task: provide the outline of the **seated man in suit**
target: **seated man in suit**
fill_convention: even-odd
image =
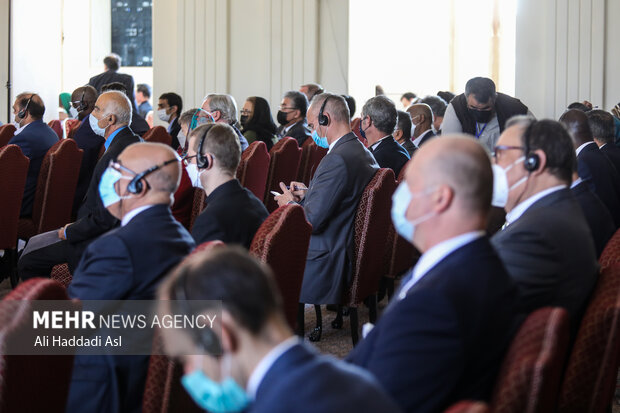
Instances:
[[[607,207],[613,218],[616,227],[620,227],[620,175],[613,165],[593,140],[592,134],[586,114],[580,110],[570,109],[561,116],[560,120],[566,127],[570,133],[577,157],[577,165],[579,177],[587,183],[590,188],[601,200]]]
[[[418,149],[423,143],[436,136],[432,129],[434,121],[432,109],[426,104],[421,103],[410,106],[407,110],[411,117],[413,130],[412,133],[412,139],[414,144]]]
[[[615,144],[615,123],[613,115],[607,111],[599,110],[593,110],[586,112],[586,114],[593,137],[593,139],[603,153],[615,167],[616,171],[620,173],[620,149]]]
[[[157,286],[165,274],[186,256],[196,246],[190,235],[173,217],[170,208],[171,198],[178,186],[181,170],[181,161],[177,154],[166,145],[154,143],[140,143],[126,148],[105,170],[99,188],[99,195],[110,214],[121,221],[121,227],[101,236],[87,248],[67,290],[69,297],[84,300],[154,300]],[[91,412],[140,411],[148,366],[149,356],[82,356],[75,357],[72,382],[66,410],[70,412],[78,411]],[[103,374],[109,367],[109,375]]]
[[[201,108],[212,116],[215,123],[224,123],[232,127],[238,138],[241,147],[241,151],[244,151],[249,145],[247,140],[236,126],[238,121],[237,116],[237,105],[233,96],[226,94],[208,94],[204,101]]]
[[[495,151],[497,183],[503,181],[506,195],[507,226],[493,236],[492,242],[509,273],[519,288],[519,312],[526,314],[544,306],[560,306],[568,310],[573,328],[578,325],[583,309],[596,281],[598,266],[592,235],[580,207],[568,187],[571,183],[575,157],[572,141],[566,129],[558,122],[550,120],[535,121],[527,117],[517,117],[509,121],[499,140]]]
[[[180,130],[177,136],[179,140],[180,148],[177,152],[183,154],[187,153],[189,146],[189,139],[190,132],[200,125],[211,123],[214,123],[213,117],[207,112],[200,108],[193,108],[183,112],[179,118],[179,122]]]
[[[308,101],[306,97],[303,93],[295,91],[289,91],[284,95],[279,107],[277,115],[277,120],[280,125],[277,131],[278,138],[291,137],[297,140],[300,148],[310,136],[310,132],[308,126],[306,118],[308,106]]]
[[[104,85],[115,82],[119,82],[124,85],[133,108],[134,110],[135,108],[134,81],[132,75],[120,73],[118,71],[121,65],[122,58],[117,54],[111,53],[105,57],[103,61],[104,65],[104,72],[91,78],[88,83],[88,85],[93,86],[99,94],[104,91],[102,89]]]
[[[406,412],[442,412],[451,404],[462,399],[485,400],[489,398],[497,371],[516,325],[516,289],[484,232],[491,201],[493,176],[490,161],[481,145],[465,137],[446,136],[423,145],[406,168],[405,178],[392,198],[392,219],[398,233],[418,248],[422,255],[409,275],[403,279],[400,289],[376,325],[348,356],[347,360],[371,372]]]
[[[319,304],[340,304],[345,290],[351,277],[354,239],[353,234],[355,216],[361,195],[379,167],[375,159],[351,130],[347,105],[343,97],[333,94],[325,93],[314,97],[308,112],[308,124],[313,131],[312,137],[318,146],[330,149],[319,164],[307,189],[303,183],[291,182],[288,190],[284,183],[280,183],[283,193],[275,198],[280,206],[292,202],[298,202],[303,206],[306,217],[313,227],[299,302],[315,304],[317,314],[317,326],[311,337],[315,341],[320,339],[322,327]],[[299,321],[299,325],[303,330],[303,323]],[[300,306],[301,316],[304,306]]]
[[[22,152],[30,161],[24,191],[20,213],[20,217],[28,217],[32,215],[33,204],[40,170],[43,159],[48,150],[58,141],[58,135],[46,124],[42,120],[45,110],[44,104],[41,98],[36,93],[22,93],[17,96],[13,105],[13,109],[16,131],[8,144],[14,144],[20,147]]]
[[[436,135],[440,135],[441,131],[441,127],[443,120],[444,115],[447,108],[447,104],[445,100],[438,96],[434,95],[428,95],[421,99],[418,103],[428,104],[431,109],[433,118],[433,122],[432,127],[436,134]]]
[[[159,119],[164,122],[168,123],[167,132],[171,135],[172,139],[171,147],[176,150],[179,148],[180,144],[178,137],[179,132],[181,131],[181,127],[179,123],[179,118],[182,112],[183,104],[181,96],[172,92],[162,94],[158,99],[157,114]]]
[[[408,112],[401,111],[397,111],[398,117],[395,132],[394,130],[393,136],[397,143],[399,143],[407,152],[410,158],[417,148],[413,143],[411,139],[411,132],[412,124],[411,117]]]
[[[57,231],[58,236],[55,242],[22,255],[18,263],[19,275],[23,280],[34,277],[48,277],[54,265],[68,263],[70,271],[74,271],[81,258],[83,252],[93,240],[118,225],[119,221],[106,210],[99,195],[99,184],[103,173],[109,165],[110,161],[116,159],[121,152],[128,146],[142,140],[134,134],[128,126],[131,121],[131,103],[124,93],[117,91],[109,91],[101,94],[97,100],[93,111],[88,118],[90,126],[95,133],[105,139],[105,152],[95,167],[86,196],[78,212],[76,222],[70,223]],[[45,233],[32,238],[30,242],[35,242],[36,237],[42,237],[48,235]]]
[[[129,127],[133,132],[141,137],[147,132],[150,128],[148,124],[145,119],[140,116],[134,106],[132,110],[132,116],[131,121]],[[119,82],[113,82],[103,86],[101,90],[103,92],[116,90],[125,93],[129,98],[129,94],[124,84]]]
[[[360,133],[368,142],[368,148],[375,158],[381,168],[391,168],[397,178],[402,168],[410,158],[406,150],[396,142],[392,134],[396,126],[398,115],[394,103],[385,96],[381,95],[369,99],[364,105],[361,112]]]
[[[229,244],[239,244],[248,249],[257,230],[269,214],[263,203],[247,189],[241,186],[235,175],[241,156],[241,149],[235,132],[228,124],[210,124],[197,127],[191,132],[187,160],[188,164],[187,169],[194,186],[200,186],[195,182],[199,181],[207,196],[205,210],[197,217],[192,230],[192,235],[198,245],[206,241],[219,240]]]
[[[269,268],[240,249],[225,247],[198,253],[180,266],[164,282],[159,290],[160,314],[210,315],[219,309],[208,304],[221,302],[221,317],[217,316],[213,329],[206,329],[191,335],[181,330],[166,329],[163,335],[166,352],[182,360],[185,373],[180,382],[201,409],[213,412],[220,411],[258,413],[300,412],[313,411],[324,413],[371,412],[393,413],[401,411],[367,372],[331,357],[320,355],[316,350],[293,335],[284,317],[281,298]]]

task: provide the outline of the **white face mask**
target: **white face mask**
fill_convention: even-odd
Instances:
[[[192,183],[193,187],[204,189],[202,185],[201,180],[200,178],[203,171],[199,171],[197,165],[193,163],[186,166],[186,170]]]
[[[105,128],[100,128],[98,125],[99,120],[94,116],[91,113],[89,116],[89,121],[91,128],[95,134],[96,134],[102,137],[105,137]]]
[[[511,191],[523,183],[528,180],[528,176],[525,176],[511,186],[509,188],[508,183],[507,174],[516,164],[524,161],[525,157],[521,157],[505,168],[505,169],[496,164],[492,164],[493,174],[493,190],[492,205],[496,207],[504,208],[506,205],[510,191]]]
[[[168,122],[169,122],[171,115],[166,113],[166,109],[159,109],[157,112],[158,117],[161,121]]]
[[[71,118],[77,119],[79,113],[75,107],[71,106],[69,110],[69,114]]]

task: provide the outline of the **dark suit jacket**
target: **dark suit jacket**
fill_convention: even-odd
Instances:
[[[134,89],[134,80],[132,76],[127,74],[119,73],[116,71],[108,70],[89,79],[88,85],[92,86],[96,89],[98,93],[101,93],[101,90],[104,85],[115,82],[119,82],[123,84],[126,88],[129,98],[132,104],[134,110],[136,109]]]
[[[600,199],[592,192],[584,181],[571,188],[571,191],[580,205],[583,213],[592,235],[595,247],[597,257],[599,257],[608,241],[614,233],[616,228],[610,213]]]
[[[360,198],[366,186],[379,168],[374,158],[352,132],[339,139],[332,149],[320,162],[302,203],[308,220],[313,226],[301,292],[300,302],[318,304],[340,304],[343,291],[350,284],[354,243],[353,234],[354,220]]]
[[[40,170],[43,158],[47,152],[54,144],[58,142],[58,135],[46,124],[41,120],[36,120],[27,125],[19,134],[12,137],[8,144],[14,144],[19,146],[23,154],[30,159],[21,207],[20,216],[25,217],[32,215],[33,204]]]
[[[74,138],[79,148],[83,150],[83,155],[74,201],[73,212],[76,213],[84,200],[87,191],[93,174],[94,169],[98,161],[98,158],[101,147],[105,142],[104,138],[94,133],[90,125],[89,118],[89,114],[82,122],[75,134]]]
[[[405,139],[404,143],[401,145],[407,152],[410,158],[414,155],[413,154],[417,148],[416,148],[415,144],[410,140],[412,139]]]
[[[146,119],[148,112],[153,110],[152,105],[148,102],[150,101],[144,101],[137,107],[138,113],[142,118]]]
[[[397,178],[402,168],[410,158],[410,157],[405,148],[397,143],[392,136],[389,136],[380,141],[379,145],[374,149],[370,149],[377,162],[381,168],[391,168],[394,172]]]
[[[170,124],[168,128],[168,132],[171,136],[172,137],[171,146],[173,149],[177,150],[180,145],[180,143],[177,137],[178,134],[181,129],[181,127],[178,121],[178,117],[177,116]]]
[[[616,227],[620,227],[620,176],[611,163],[594,142],[583,147],[577,157],[578,167],[578,174],[581,179],[587,182],[590,188],[601,200],[606,205],[614,220]]]
[[[69,266],[73,269],[80,260],[82,254],[90,242],[100,235],[108,231],[118,225],[118,220],[111,215],[103,205],[100,197],[98,188],[100,179],[103,173],[108,166],[111,160],[116,159],[121,152],[128,146],[134,143],[140,142],[141,138],[134,134],[129,127],[125,127],[116,135],[108,148],[96,165],[83,203],[78,212],[77,220],[67,228],[66,232],[67,240],[71,247],[71,251],[69,259]]]
[[[307,138],[311,137],[311,133],[309,129],[307,124],[307,120],[304,118],[303,120],[296,123],[286,132],[284,132],[284,127],[282,126],[279,127],[277,133],[279,138],[287,137],[291,137],[296,139],[298,143],[299,147],[301,147]]]
[[[609,160],[614,166],[617,172],[620,173],[620,149],[612,143],[609,143],[600,148],[600,150]]]
[[[404,299],[398,301],[397,294],[374,328],[350,353],[346,360],[371,371],[405,412],[440,412],[456,401],[467,399],[488,400],[506,348],[516,328],[516,288],[486,237],[482,237],[463,246],[445,257],[411,288]]]
[[[150,128],[148,124],[144,118],[140,116],[136,110],[134,109],[132,113],[132,119],[130,127],[133,132],[141,137],[147,132]]]
[[[85,252],[67,290],[70,297],[85,300],[153,300],[157,286],[164,276],[194,248],[194,242],[190,235],[173,217],[167,205],[154,205],[134,217],[126,226],[118,228],[102,236],[92,243]],[[83,356],[76,356],[67,411],[140,411],[149,360],[148,356]]]
[[[217,187],[207,198],[207,205],[205,209],[197,218],[192,229],[192,235],[198,245],[204,242],[215,240],[220,240],[228,244],[239,244],[248,249],[257,230],[269,214],[263,203],[248,190],[240,185],[238,179],[234,179]]]
[[[281,355],[267,371],[257,390],[256,399],[249,408],[248,413],[287,413],[291,412],[360,413],[366,412],[371,413],[379,412],[392,413],[401,411],[398,407],[381,388],[375,379],[368,372],[328,356],[319,355],[312,347],[301,342]]]
[[[566,308],[570,314],[573,327],[578,324],[582,311],[597,279],[598,266],[594,244],[589,228],[578,203],[569,189],[565,188],[552,193],[537,201],[526,210],[520,218],[493,236],[492,242],[509,273],[518,286],[520,298],[520,312],[528,313],[545,306],[558,306]]]
[[[432,130],[431,128],[424,136],[420,142],[418,146],[419,147],[426,142],[436,136],[437,136]]]

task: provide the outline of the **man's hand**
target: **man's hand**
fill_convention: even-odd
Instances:
[[[66,230],[71,223],[69,223],[62,227],[58,230],[58,238],[62,240],[66,240],[66,238],[65,234]]]
[[[279,195],[276,195],[274,198],[278,204],[278,206],[282,206],[287,204],[291,202],[297,202],[295,198],[295,197],[291,191],[287,189],[284,183],[280,182],[280,189],[281,187],[283,193]]]
[[[303,183],[292,181],[289,186],[291,192],[294,197],[296,202],[300,202],[305,196],[308,188]],[[282,182],[280,185],[281,185],[282,188]]]

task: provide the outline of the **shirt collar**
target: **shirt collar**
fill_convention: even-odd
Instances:
[[[426,135],[433,130],[431,129],[429,129],[423,132],[423,133],[413,140],[413,144],[414,143],[416,147],[419,147],[421,142],[425,135]]]
[[[15,130],[17,131],[14,132],[14,136],[16,136],[20,133],[26,128],[34,122],[31,122]]]
[[[374,151],[379,145],[383,140],[389,137],[391,137],[391,135],[386,135],[380,139],[372,145],[371,146],[371,150]]]
[[[249,378],[246,390],[249,397],[253,400],[255,400],[257,391],[262,381],[269,370],[273,365],[282,355],[300,342],[299,338],[296,336],[291,336],[271,349],[261,360],[254,369]]]
[[[559,190],[566,188],[566,185],[559,185],[547,189],[537,193],[519,204],[509,212],[506,215],[506,220],[508,224],[511,224],[517,220],[522,216],[524,212],[537,201],[550,194]]]
[[[122,130],[126,128],[126,126],[124,126],[116,130],[111,134],[108,137],[105,141],[104,145],[106,150],[108,149],[116,135]]]
[[[601,149],[607,145],[607,143],[605,143],[598,148]]]
[[[341,135],[341,137],[335,140],[330,144],[329,143],[329,147],[327,153],[328,154],[329,154],[337,142],[341,139],[342,139],[342,137]],[[347,135],[342,135],[344,136],[346,136]]]
[[[594,141],[588,141],[579,146],[576,150],[576,155],[578,156],[583,149],[585,147],[590,144],[594,144]]]
[[[467,244],[476,240],[484,235],[485,231],[472,231],[457,236],[441,242],[432,247],[421,256],[413,269],[413,275],[401,289],[398,298],[402,300],[406,297],[408,291],[434,267],[453,252]]]
[[[121,226],[125,226],[126,225],[136,216],[142,212],[154,206],[155,205],[146,205],[134,209],[129,212],[123,217],[121,222]]]
[[[577,178],[574,182],[573,181],[570,187],[571,189],[575,187],[581,183],[582,181],[582,179],[581,178]]]

